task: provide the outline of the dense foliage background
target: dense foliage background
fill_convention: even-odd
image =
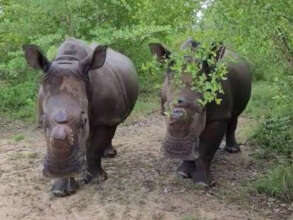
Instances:
[[[253,134],[252,141],[262,148],[257,157],[276,161],[277,167],[256,184],[257,190],[288,201],[293,200],[293,179],[292,175],[293,141],[293,123],[292,119],[293,97],[293,7],[291,0],[278,1],[274,0],[184,0],[113,0],[105,1],[83,0],[22,0],[0,0],[0,113],[23,119],[32,119],[35,114],[35,102],[40,74],[27,67],[22,54],[21,46],[25,43],[31,43],[38,44],[52,60],[58,46],[66,37],[73,36],[90,42],[95,41],[107,44],[129,56],[135,63],[138,71],[141,87],[141,94],[146,95],[153,95],[160,87],[162,76],[145,68],[145,63],[152,60],[148,46],[148,42],[162,42],[174,51],[186,39],[191,36],[200,42],[222,41],[229,47],[247,58],[254,68],[254,87],[253,96],[249,107],[245,113],[259,121],[259,125]]]
[[[0,97],[2,101],[0,107],[0,112],[11,112],[11,108],[17,117],[26,118],[34,115],[34,103],[37,86],[38,74],[27,67],[22,54],[21,46],[25,43],[33,43],[39,45],[47,54],[52,59],[59,44],[68,37],[73,36],[90,42],[95,41],[102,43],[107,44],[129,56],[136,64],[142,84],[144,85],[153,82],[148,72],[141,72],[140,68],[143,63],[151,59],[148,47],[148,41],[153,38],[164,42],[172,37],[174,33],[184,32],[192,27],[193,12],[197,7],[198,4],[191,0],[182,2],[175,0],[150,1],[140,0],[124,1],[118,0],[104,1],[82,0],[65,1],[53,0],[38,1],[32,0],[19,1],[11,0],[0,0],[1,9],[0,20],[0,53],[1,61],[0,68],[1,88]],[[142,86],[148,90],[152,89]]]

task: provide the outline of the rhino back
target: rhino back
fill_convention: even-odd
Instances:
[[[220,94],[219,96],[222,100],[221,104],[217,105],[213,103],[208,104],[207,113],[207,119],[208,121],[225,119],[230,118],[235,115],[239,115],[245,108],[247,104],[251,94],[251,84],[252,76],[250,67],[246,60],[236,54],[232,51],[226,50],[224,57],[221,62],[225,62],[228,71],[227,76],[227,80],[222,81],[223,91],[224,89],[224,94]]]
[[[71,37],[71,38],[66,39],[60,46],[58,49],[57,53],[56,58],[57,59],[61,57],[68,56],[74,57],[79,60],[81,60],[88,56],[92,51],[90,47],[89,47],[87,43],[81,40],[77,39]]]
[[[252,72],[250,65],[245,59],[237,55],[236,59],[229,62],[227,62],[228,76],[230,88],[232,96],[233,106],[232,115],[238,114],[237,115],[241,113],[245,108],[250,98],[251,94]]]
[[[138,94],[138,88],[136,71],[134,66],[130,59],[122,54],[108,48],[107,53],[107,57],[104,65],[98,69],[90,72],[91,98],[90,102],[91,104],[92,123],[96,125],[102,124],[111,126],[121,123],[129,115],[135,104]]]

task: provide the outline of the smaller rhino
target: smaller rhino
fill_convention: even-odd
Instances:
[[[204,106],[200,105],[198,100],[204,95],[191,89],[190,82],[191,76],[182,75],[183,87],[174,87],[172,65],[176,62],[170,59],[171,52],[159,43],[151,43],[150,47],[152,54],[156,56],[159,62],[168,63],[168,67],[165,75],[165,79],[161,94],[161,104],[162,114],[167,107],[170,111],[170,115],[166,115],[166,122],[167,128],[165,140],[162,145],[164,153],[171,158],[176,158],[184,160],[177,170],[178,174],[186,178],[191,178],[196,183],[207,186],[211,183],[210,178],[210,170],[211,162],[224,136],[226,136],[226,145],[225,150],[231,153],[239,152],[240,150],[235,138],[235,132],[239,115],[243,112],[250,98],[252,76],[249,64],[242,58],[222,45],[213,45],[209,58],[215,55],[216,65],[209,65],[206,60],[199,60],[186,56],[186,62],[195,62],[200,68],[199,74],[209,74],[219,62],[225,62],[227,70],[227,79],[220,82],[223,88],[224,94],[218,94],[218,98],[222,99],[222,103],[218,105],[214,102],[210,103]],[[201,44],[191,39],[190,39],[182,45],[181,49],[190,49],[194,52]]]
[[[101,159],[105,152],[113,152],[112,142],[117,126],[127,118],[135,105],[138,94],[138,85],[135,67],[129,58],[105,46],[94,44],[90,46],[81,40],[70,38],[61,44],[58,50],[56,58],[50,62],[36,45],[24,45],[23,48],[27,62],[32,68],[43,70],[43,79],[40,86],[38,99],[40,123],[44,131],[47,144],[47,153],[44,162],[43,172],[44,176],[56,179],[52,187],[52,193],[57,196],[64,196],[72,194],[77,190],[78,186],[74,176],[82,172],[85,156],[86,158],[87,170],[83,180],[87,183],[99,176],[107,178],[106,173],[102,167]]]

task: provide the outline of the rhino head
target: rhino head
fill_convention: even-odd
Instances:
[[[43,174],[47,177],[62,177],[71,176],[80,173],[85,157],[86,145],[89,134],[89,123],[90,113],[88,96],[89,92],[89,78],[88,74],[90,70],[100,68],[104,64],[106,56],[106,46],[97,46],[93,52],[89,56],[85,49],[71,39],[60,48],[56,59],[51,62],[46,58],[38,47],[34,45],[24,45],[23,48],[28,65],[32,67],[43,71],[43,77],[39,93],[39,109],[41,125],[44,131],[47,145],[47,151],[44,162]]]
[[[174,85],[173,80],[174,80],[172,66],[176,62],[171,59],[171,52],[159,43],[151,43],[149,45],[151,52],[157,59],[161,63],[167,63],[167,70],[165,73],[165,81],[162,90],[162,99],[164,104],[163,107],[166,111],[165,116],[167,129],[165,139],[162,145],[166,155],[172,158],[177,158],[185,160],[191,160],[196,159],[199,155],[198,149],[200,136],[206,125],[207,111],[205,106],[199,103],[203,96],[201,93],[191,89],[192,82],[192,78],[191,74],[181,73],[181,79],[184,85],[179,87]],[[186,62],[195,62],[199,68],[199,74],[209,74],[213,67],[208,65],[208,61],[196,59],[187,56],[185,57]],[[194,51],[199,47],[199,43],[193,40],[187,40],[181,47],[182,50],[190,49]],[[224,47],[213,46],[212,50],[212,54],[216,53],[216,60],[219,60],[222,56],[224,52]]]

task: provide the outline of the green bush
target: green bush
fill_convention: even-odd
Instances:
[[[0,112],[15,117],[23,119],[28,118],[34,118],[36,105],[35,104],[36,97],[38,85],[34,82],[27,81],[23,83],[22,83],[12,86],[6,86],[0,87]]]
[[[267,152],[273,152],[290,157],[293,152],[293,122],[291,117],[287,115],[283,116],[278,116],[270,115],[261,123],[259,127],[256,131],[255,138],[256,143],[263,148]]]
[[[284,201],[288,202],[292,202],[293,200],[293,164],[287,166],[285,165],[281,165],[275,168],[271,171],[264,177],[256,182],[255,185],[256,188],[259,193],[265,193],[269,195],[269,196],[276,197]]]
[[[260,103],[263,103],[267,98],[271,96],[271,101],[269,105],[264,105],[257,107],[259,108],[263,107],[265,116],[258,126],[253,136],[252,141],[259,147],[256,155],[258,159],[275,159],[270,161],[275,168],[267,173],[266,176],[256,181],[254,185],[256,189],[259,193],[264,193],[270,196],[275,197],[288,202],[293,202],[293,167],[292,163],[293,155],[293,117],[292,113],[293,105],[293,100],[292,93],[293,95],[292,78],[290,76],[277,80],[272,86],[270,91],[274,91],[268,96],[264,89],[263,96],[259,96]]]
[[[54,58],[57,49],[62,41],[69,37],[76,37],[91,42],[98,42],[106,44],[130,57],[137,68],[142,93],[157,92],[158,86],[162,80],[162,76],[155,74],[149,74],[148,70],[141,68],[144,63],[152,59],[148,46],[149,41],[160,41],[165,42],[167,38],[176,36],[176,33],[184,32],[192,27],[192,16],[195,10],[200,4],[191,0],[182,1],[170,0],[154,1],[150,0],[110,1],[74,0],[70,1],[48,0],[39,1],[31,0],[22,1],[8,0],[0,0],[0,81],[1,85],[0,92],[0,113],[13,112],[13,115],[24,117],[34,115],[32,105],[36,91],[38,75],[26,65],[21,48],[23,44],[35,44],[41,47],[50,59]]]
[[[293,93],[292,81],[291,77],[287,77],[277,81],[273,84],[272,89],[274,95],[271,98],[271,103],[267,106],[261,106],[267,109],[265,112],[266,117],[264,119],[259,125],[254,134],[253,141],[263,149],[264,153],[271,154],[273,153],[282,156],[284,156],[289,159],[293,157],[293,117],[292,113],[293,105],[293,98],[291,94]],[[265,100],[262,97],[261,100]],[[266,95],[263,96],[266,97]]]

